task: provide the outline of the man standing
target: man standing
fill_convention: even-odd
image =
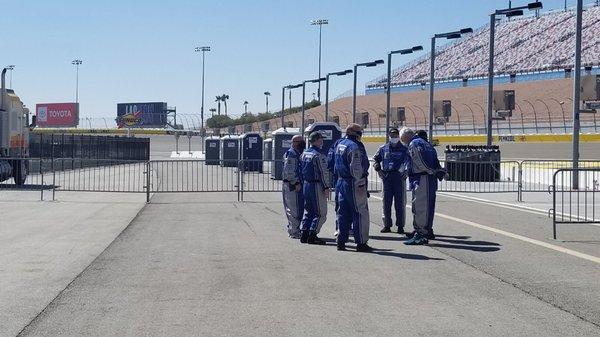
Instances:
[[[289,237],[295,239],[300,239],[300,225],[304,211],[304,201],[302,191],[302,182],[300,168],[300,157],[304,150],[305,146],[305,141],[301,135],[295,135],[292,139],[292,145],[284,155],[283,174],[283,184],[282,188],[284,208],[288,221],[287,229]]]
[[[362,126],[352,123],[346,129],[346,136],[338,144],[335,150],[335,163],[334,168],[335,174],[338,178],[336,185],[339,207],[337,213],[339,232],[337,239],[337,249],[341,251],[346,250],[345,245],[348,239],[350,228],[352,227],[355,240],[358,252],[371,252],[372,248],[367,243],[369,236],[369,219],[367,181],[369,162],[364,146],[361,141],[362,133]]]
[[[445,170],[441,167],[437,157],[437,153],[431,144],[417,135],[412,129],[407,128],[403,128],[400,137],[403,144],[407,145],[409,158],[407,164],[407,168],[410,186],[412,193],[412,200],[413,224],[415,228],[415,234],[409,239],[403,243],[407,245],[420,245],[427,244],[429,239],[434,239],[432,228],[435,210],[436,194],[438,184],[438,180],[442,180],[446,174]]]
[[[382,145],[373,158],[375,162],[374,167],[382,179],[383,185],[383,227],[380,233],[387,233],[391,232],[392,222],[392,202],[393,202],[396,215],[396,221],[397,231],[400,235],[404,233],[406,202],[406,184],[405,163],[407,159],[407,148],[400,143],[399,132],[397,128],[393,127],[389,129],[389,143]]]
[[[301,236],[300,241],[303,243],[324,245],[325,241],[321,240],[317,235],[326,220],[327,212],[327,200],[329,196],[331,180],[327,166],[327,160],[325,155],[320,152],[323,145],[323,137],[321,133],[317,132],[312,132],[309,136],[310,148],[304,151],[300,157],[303,186],[304,205],[305,211],[301,224]]]
[[[331,187],[335,187],[337,181],[337,177],[334,171],[335,161],[335,150],[337,146],[342,139],[340,138],[330,147],[328,152],[327,159],[327,168],[331,176]],[[337,215],[339,207],[338,196],[338,192],[335,188],[334,195],[334,209]],[[335,230],[334,235],[337,237],[339,229],[338,224],[337,216],[336,215],[335,224]]]

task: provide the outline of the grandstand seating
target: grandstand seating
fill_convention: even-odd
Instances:
[[[560,70],[573,67],[575,11],[561,11],[547,13],[537,17],[526,17],[500,21],[496,24],[495,53],[495,75],[501,75],[551,70]],[[461,39],[443,46],[436,51],[436,81],[457,80],[465,78],[487,77],[489,45],[489,24]],[[582,52],[582,66],[600,66],[600,5],[585,9],[583,19]],[[394,71],[392,77],[392,85],[412,84],[429,81],[429,56],[424,56]],[[367,88],[380,88],[385,85],[387,78],[383,76],[368,83]]]

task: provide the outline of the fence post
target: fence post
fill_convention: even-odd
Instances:
[[[149,203],[150,199],[150,161],[147,161],[146,164],[146,168],[145,172],[146,178],[146,182],[145,186],[146,192],[146,203]]]
[[[237,174],[237,198],[238,202],[241,201],[241,164],[242,166],[241,161],[238,161]]]
[[[519,202],[523,202],[523,195],[522,197],[523,189],[523,173],[522,166],[523,162],[517,162],[518,166],[518,192],[517,201]]]
[[[557,237],[556,232],[556,177],[559,171],[561,170],[557,170],[554,174],[551,188],[553,197],[552,213],[553,223],[553,238],[555,241]]]
[[[41,198],[40,201],[42,201],[44,200],[43,196],[44,190],[44,177],[42,165],[43,165],[42,159],[40,159],[40,162],[39,169],[41,177],[40,192],[41,193],[40,198]]]
[[[55,201],[56,180],[56,173],[54,163],[54,158],[52,158],[51,166],[53,175],[52,184],[52,201]]]

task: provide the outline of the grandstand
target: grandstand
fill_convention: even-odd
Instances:
[[[496,26],[495,51],[495,76],[507,78],[518,76],[526,80],[556,78],[570,72],[573,67],[575,36],[575,10],[553,11],[538,16],[499,20]],[[470,81],[487,77],[489,45],[489,24],[458,40],[440,47],[436,52],[436,82],[454,82],[456,86],[462,86],[465,80]],[[596,68],[600,65],[600,6],[594,5],[585,9],[583,17],[582,53],[582,66]],[[394,70],[391,81],[393,91],[414,90],[429,82],[430,57],[427,55]],[[366,84],[366,94],[373,94],[384,92],[387,76],[382,76]],[[556,76],[548,76],[552,72]]]

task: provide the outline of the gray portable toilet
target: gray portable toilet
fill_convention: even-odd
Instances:
[[[271,178],[277,180],[283,180],[283,161],[285,152],[291,147],[292,139],[293,136],[300,134],[299,128],[280,128],[272,132],[273,141],[272,152],[272,158],[274,162],[271,172]]]
[[[264,139],[263,142],[263,155],[264,167],[263,167],[266,172],[271,172],[273,167],[272,162],[272,152],[273,140],[274,139],[270,138],[268,139]]]
[[[216,136],[210,136],[205,139],[205,165],[219,165],[220,161],[221,146],[220,145],[220,137]]]
[[[239,137],[235,135],[227,135],[220,138],[220,158],[221,162],[220,165],[224,167],[237,167],[239,158]]]
[[[307,137],[314,131],[318,131],[323,135],[324,141],[323,147],[321,152],[327,156],[329,149],[337,140],[341,138],[342,132],[341,128],[337,123],[333,122],[317,122],[308,126],[305,130],[305,137]]]
[[[240,136],[239,141],[239,154],[239,159],[244,161],[242,163],[244,171],[256,171],[262,173],[263,171],[263,141],[262,136],[258,133],[249,132],[251,133],[246,133]]]

